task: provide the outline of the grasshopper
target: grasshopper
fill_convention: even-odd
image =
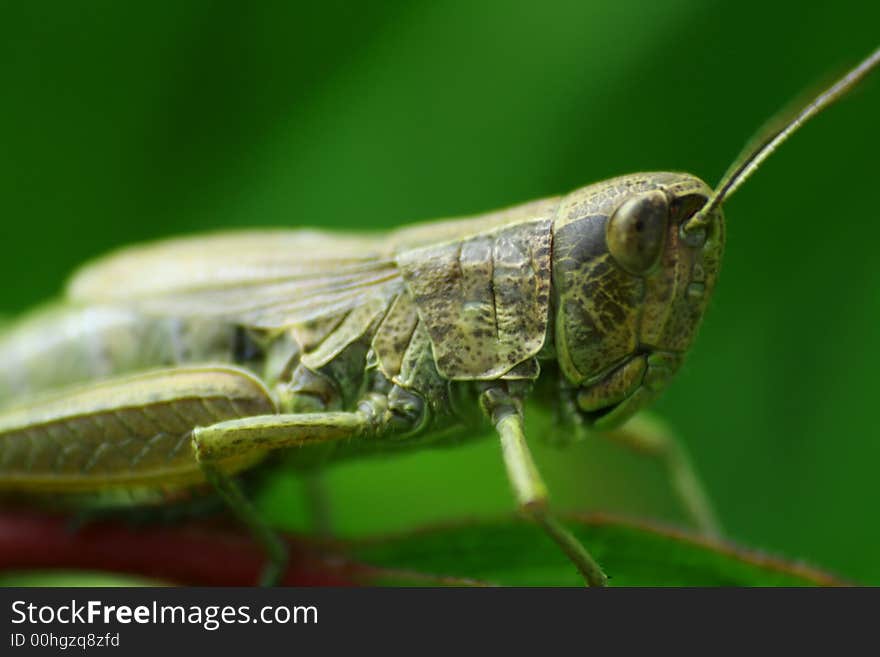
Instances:
[[[682,448],[667,429],[641,412],[666,388],[690,348],[716,283],[724,244],[723,204],[784,139],[850,89],[880,63],[880,48],[789,119],[769,126],[735,161],[714,191],[695,175],[668,172],[638,173],[607,180],[555,197],[480,216],[415,225],[383,235],[333,233],[311,230],[233,232],[184,238],[128,248],[83,267],[70,281],[64,301],[36,310],[3,330],[0,346],[0,489],[9,493],[97,498],[123,490],[144,501],[208,483],[258,538],[270,555],[263,581],[275,582],[285,564],[284,548],[241,490],[236,477],[279,452],[307,474],[332,461],[374,453],[456,443],[495,428],[518,507],[553,539],[591,585],[605,585],[606,575],[581,543],[549,512],[548,493],[526,443],[522,409],[527,399],[553,407],[560,426],[556,439],[574,440],[591,431],[662,458],[686,509],[704,532],[717,534],[721,529]]]

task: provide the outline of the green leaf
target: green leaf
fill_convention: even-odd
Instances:
[[[240,526],[201,520],[165,525],[134,525],[121,519],[105,519],[73,532],[64,517],[28,512],[0,512],[0,568],[2,585],[127,585],[162,582],[195,585],[247,586],[255,584],[265,563],[265,552]],[[289,564],[281,583],[293,586],[385,585],[408,586],[579,586],[583,583],[573,566],[539,528],[521,519],[509,518],[441,526],[370,539],[329,540],[294,534],[284,535],[290,550]],[[840,579],[804,564],[789,562],[722,541],[702,537],[650,523],[628,521],[604,515],[570,517],[565,522],[604,567],[613,586],[789,586],[846,584]],[[99,569],[122,574],[125,579],[95,572]]]
[[[416,585],[431,584],[529,586],[580,586],[582,581],[573,567],[551,541],[534,526],[525,522],[508,520],[443,527],[350,545],[352,557],[374,568],[365,573],[372,584]],[[566,523],[584,543],[607,572],[612,586],[803,586],[844,584],[833,576],[803,564],[788,562],[726,542],[711,540],[656,526],[597,516],[570,520]]]

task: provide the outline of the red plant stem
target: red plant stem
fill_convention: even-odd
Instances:
[[[26,510],[0,510],[0,571],[19,569],[57,569],[98,570],[136,575],[171,583],[189,585],[251,586],[257,582],[265,560],[262,550],[250,537],[225,525],[200,521],[170,526],[133,526],[117,521],[100,521],[73,528],[68,518]],[[290,548],[289,564],[281,583],[290,586],[336,586],[355,585],[354,566],[342,557],[319,550],[316,544],[300,537],[285,536]]]

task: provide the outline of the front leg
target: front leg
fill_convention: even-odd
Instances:
[[[500,437],[506,470],[520,509],[524,514],[543,528],[575,565],[584,578],[588,586],[606,586],[607,578],[601,568],[585,548],[551,513],[548,506],[548,495],[546,487],[535,464],[526,442],[521,409],[521,400],[511,397],[503,387],[490,387],[483,392],[481,402]]]
[[[616,429],[603,431],[599,435],[636,452],[655,459],[662,464],[669,484],[688,516],[700,531],[708,536],[720,536],[723,532],[713,506],[684,446],[666,424],[644,410]]]
[[[641,411],[617,428],[599,431],[589,428],[577,406],[574,392],[566,385],[559,389],[555,410],[557,427],[564,430],[551,433],[549,442],[562,446],[588,438],[594,435],[618,444],[638,454],[655,459],[664,468],[666,480],[691,522],[706,536],[720,536],[724,532],[711,501],[682,441],[667,424],[648,411]]]

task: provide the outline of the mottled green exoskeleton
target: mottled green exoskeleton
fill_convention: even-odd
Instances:
[[[663,458],[693,520],[708,533],[719,528],[683,452],[660,425],[637,414],[666,387],[689,349],[716,283],[725,238],[721,204],[786,136],[854,85],[880,61],[880,49],[779,128],[770,128],[740,157],[714,192],[697,177],[680,173],[641,173],[615,178],[556,197],[481,216],[419,225],[381,236],[299,231],[228,233],[173,240],[124,250],[83,268],[72,280],[64,300],[5,328],[0,343],[0,490],[31,494],[163,493],[209,482],[266,546],[272,558],[266,581],[273,581],[285,561],[283,549],[238,488],[234,476],[283,448],[291,463],[308,472],[333,460],[374,452],[448,443],[479,435],[489,425],[500,435],[504,461],[520,508],[548,532],[592,585],[603,585],[606,577],[581,544],[548,512],[546,489],[530,456],[523,429],[523,404],[529,398],[554,405],[565,438],[592,430]]]

